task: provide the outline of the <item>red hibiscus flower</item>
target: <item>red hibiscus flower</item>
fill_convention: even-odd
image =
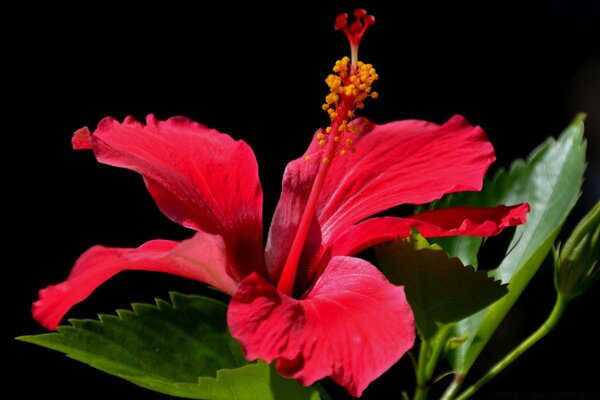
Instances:
[[[358,397],[369,383],[393,365],[415,342],[414,320],[402,287],[393,286],[372,264],[352,256],[366,248],[399,237],[407,237],[413,227],[426,237],[457,235],[495,235],[507,227],[524,223],[528,205],[480,209],[460,208],[426,212],[407,218],[369,217],[400,204],[425,204],[451,192],[481,190],[483,174],[495,159],[493,149],[482,130],[457,115],[441,126],[416,119],[377,125],[363,119],[351,119],[366,97],[375,97],[369,86],[377,77],[372,65],[339,61],[327,82],[332,90],[324,106],[331,118],[331,126],[319,131],[304,156],[289,163],[284,173],[282,194],[271,223],[264,252],[262,234],[262,193],[255,156],[246,143],[179,116],[162,122],[149,115],[145,125],[127,117],[123,123],[106,117],[93,133],[82,127],[71,140],[75,149],[91,149],[99,162],[140,172],[148,190],[163,213],[176,222],[197,232],[185,241],[154,240],[135,248],[92,247],[79,258],[66,281],[42,290],[33,308],[34,317],[47,328],[55,329],[66,312],[109,278],[123,270],[148,270],[174,274],[202,281],[232,295],[228,313],[229,330],[241,343],[248,360],[277,361],[277,370],[307,385],[328,376]],[[362,35],[354,23],[348,32]]]

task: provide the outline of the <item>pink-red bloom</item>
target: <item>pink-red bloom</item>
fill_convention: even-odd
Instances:
[[[185,241],[153,240],[137,248],[92,247],[79,258],[66,282],[43,289],[33,309],[34,317],[48,329],[55,329],[66,312],[109,278],[123,270],[148,270],[175,274],[205,282],[233,296],[227,313],[230,331],[241,343],[248,359],[276,360],[278,371],[307,385],[328,376],[358,397],[369,383],[390,367],[412,346],[415,338],[413,317],[402,288],[392,285],[372,264],[352,256],[366,248],[391,239],[408,236],[412,226],[425,236],[470,235],[488,236],[525,221],[528,205],[480,209],[460,208],[426,212],[406,218],[369,217],[400,204],[425,204],[451,192],[480,190],[485,172],[495,156],[483,131],[456,115],[442,126],[414,119],[379,125],[360,119],[349,123],[355,135],[352,153],[327,162],[319,157],[294,159],[285,170],[281,197],[272,220],[264,252],[262,236],[262,193],[255,157],[248,144],[179,116],[162,122],[150,115],[144,125],[129,117],[122,123],[110,118],[103,119],[93,133],[84,127],[75,133],[72,143],[75,149],[91,149],[99,162],[140,172],[158,207],[172,220],[197,232]],[[322,183],[305,238],[300,249],[291,249],[316,177],[324,164],[328,166],[327,177]],[[299,254],[289,292],[280,281],[291,251]],[[319,142],[312,142],[306,154],[319,153]]]
[[[122,270],[141,269],[175,274],[205,282],[233,296],[228,309],[228,325],[233,336],[239,340],[248,360],[276,361],[277,370],[307,385],[328,376],[358,397],[368,384],[394,364],[415,342],[414,318],[402,287],[393,286],[372,264],[351,256],[378,243],[409,235],[411,228],[417,228],[426,237],[454,235],[495,235],[508,226],[524,223],[528,205],[482,209],[458,208],[427,212],[407,218],[369,217],[400,204],[425,204],[451,192],[481,189],[483,176],[495,155],[482,130],[457,115],[441,126],[423,121],[410,120],[377,125],[363,119],[351,119],[367,98],[377,98],[370,85],[379,78],[373,66],[357,60],[359,41],[375,19],[359,8],[354,14],[357,20],[347,27],[347,15],[341,14],[334,25],[348,36],[352,57],[339,60],[326,80],[330,90],[323,108],[331,119],[331,126],[318,131],[305,156],[290,163],[285,170],[280,201],[273,216],[264,252],[262,248],[262,193],[255,156],[247,144],[181,117],[158,122],[151,114],[144,125],[128,117],[122,124],[106,117],[92,134],[86,127],[76,132],[72,141],[75,149],[91,149],[101,163],[134,170],[143,176],[147,187],[160,209],[174,221],[197,232],[192,238],[181,242],[154,240],[134,249],[91,248],[78,259],[67,281],[40,291],[40,298],[34,305],[34,317],[49,329],[54,329],[71,306],[85,299],[100,284]]]

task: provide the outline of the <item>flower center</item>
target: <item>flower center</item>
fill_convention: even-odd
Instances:
[[[372,65],[358,61],[358,47],[363,36],[368,27],[374,24],[375,18],[367,14],[365,10],[359,9],[354,12],[356,20],[348,27],[347,20],[348,14],[339,14],[334,25],[336,30],[342,30],[350,43],[352,59],[345,57],[337,61],[333,69],[334,74],[330,74],[325,81],[330,90],[322,107],[329,115],[330,125],[316,134],[316,139],[322,149],[320,153],[322,161],[316,176],[293,242],[277,286],[279,290],[289,295],[293,294],[298,265],[311,223],[316,211],[316,205],[330,167],[330,163],[335,156],[344,156],[348,151],[355,152],[354,138],[360,134],[360,128],[349,121],[354,118],[356,109],[363,109],[366,98],[378,98],[378,93],[371,90],[372,83],[377,80],[378,76]],[[305,161],[310,161],[312,156],[306,154]]]

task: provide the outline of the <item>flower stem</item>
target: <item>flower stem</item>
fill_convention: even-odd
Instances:
[[[415,392],[412,400],[422,400],[426,399],[427,393],[429,389],[428,385],[427,372],[427,366],[429,359],[429,354],[431,350],[431,344],[429,340],[422,338],[419,352],[418,363],[417,362],[416,387]]]
[[[441,400],[450,400],[454,398],[454,397],[460,389],[461,386],[466,376],[459,372],[454,375],[454,378],[451,383],[445,391],[440,399]]]
[[[495,365],[482,377],[475,383],[469,387],[456,398],[456,400],[464,400],[470,397],[478,391],[483,386],[523,354],[527,350],[555,328],[568,304],[568,300],[559,294],[551,313],[544,323],[533,333]]]
[[[422,339],[417,368],[417,385],[414,396],[414,400],[425,399],[431,384],[431,381],[440,356],[446,344],[448,337],[452,331],[452,325],[449,324],[443,327],[438,333],[433,343],[428,340]]]
[[[429,383],[433,376],[441,354],[445,347],[449,336],[452,331],[452,324],[448,324],[442,328],[439,332],[437,337],[435,343],[431,357],[428,362],[426,368],[426,376]]]

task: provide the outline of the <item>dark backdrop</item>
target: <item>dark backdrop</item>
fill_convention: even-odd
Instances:
[[[493,1],[475,5],[458,2],[397,2],[393,7],[383,1],[359,2],[338,0],[312,5],[304,2],[272,6],[249,2],[241,6],[222,1],[196,5],[197,9],[177,5],[128,8],[98,4],[87,8],[35,7],[4,14],[16,26],[4,35],[6,101],[4,163],[6,214],[11,239],[5,240],[4,321],[10,381],[22,396],[60,396],[66,399],[84,397],[67,387],[73,384],[98,396],[165,398],[106,375],[53,352],[11,340],[16,335],[44,332],[30,317],[30,305],[41,287],[64,280],[78,254],[92,245],[134,246],[153,238],[184,239],[192,233],[172,223],[157,210],[137,174],[97,164],[89,152],[73,152],[70,147],[71,133],[85,124],[92,128],[104,116],[143,118],[151,112],[162,118],[181,114],[247,141],[257,154],[265,195],[265,215],[270,217],[279,194],[281,174],[287,161],[301,155],[313,132],[328,122],[320,107],[327,90],[323,81],[335,60],[349,53],[345,39],[331,28],[336,14],[362,5],[378,19],[361,47],[360,58],[375,65],[381,78],[377,85],[381,99],[370,102],[363,114],[379,122],[418,117],[440,123],[458,112],[485,129],[497,151],[499,167],[527,154],[548,135],[557,135],[579,110],[588,112],[589,166],[584,197],[576,212],[580,215],[599,198],[600,90],[599,3],[555,2]],[[487,387],[487,397],[499,392],[535,392],[544,396],[557,391],[580,392],[600,391],[597,377],[599,350],[596,328],[600,288],[598,284],[592,292],[573,302],[558,329]],[[173,289],[189,293],[203,290],[201,284],[159,274],[132,272],[116,276],[68,315],[87,318],[138,301],[151,301]],[[552,307],[551,265],[547,262],[500,331],[474,376],[540,324]],[[372,385],[363,398],[399,398],[396,385],[413,381],[405,359],[388,377]]]

